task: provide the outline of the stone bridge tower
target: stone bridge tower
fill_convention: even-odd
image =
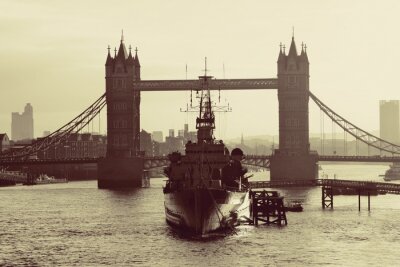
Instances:
[[[140,145],[140,91],[134,89],[133,84],[134,81],[140,80],[140,64],[136,49],[135,56],[132,55],[131,47],[127,50],[122,35],[119,48],[114,50],[114,56],[111,56],[109,47],[105,67],[107,113],[107,151],[106,158],[99,163],[99,187],[127,187],[141,185],[141,177],[143,166],[143,160],[139,157]]]
[[[279,149],[275,150],[272,158],[270,162],[271,172],[271,180],[296,179],[313,179],[318,176],[317,155],[315,151],[310,151],[309,136],[309,113],[308,109],[309,95],[309,63],[306,48],[303,44],[302,49],[300,54],[297,53],[296,45],[293,36],[288,55],[281,45],[277,64],[278,70],[278,89],[279,111]]]

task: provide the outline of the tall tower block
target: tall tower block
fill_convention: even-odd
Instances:
[[[114,57],[112,56],[109,47],[105,67],[107,113],[107,151],[106,158],[99,163],[99,173],[98,184],[99,188],[126,187],[130,187],[141,186],[141,182],[143,167],[143,160],[139,157],[140,143],[140,91],[135,90],[133,86],[134,81],[140,80],[140,65],[137,53],[132,57],[131,46],[128,53],[122,35],[119,48],[114,50]]]
[[[277,64],[278,70],[278,89],[279,111],[279,149],[275,150],[272,158],[270,162],[271,172],[271,180],[284,180],[313,179],[317,178],[318,174],[317,155],[315,151],[310,151],[309,138],[309,113],[308,109],[309,95],[309,63],[306,48],[306,46],[302,44],[301,54],[297,53],[295,41],[293,36],[288,54],[286,55],[285,47],[281,45]]]

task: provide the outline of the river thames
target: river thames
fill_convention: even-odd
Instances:
[[[358,196],[334,196],[334,210],[321,210],[321,188],[300,188],[280,191],[288,199],[302,199],[304,212],[298,213],[287,213],[288,225],[283,227],[273,226],[239,226],[235,234],[201,240],[185,237],[173,231],[165,222],[162,187],[164,178],[153,178],[150,187],[126,191],[98,190],[96,181],[84,181],[47,185],[6,187],[0,188],[0,266],[183,266],[370,266],[396,266],[400,258],[400,195],[381,195],[371,197],[371,212],[367,211],[367,197],[361,197],[361,212],[358,211]],[[383,181],[379,175],[385,172],[387,165],[323,165],[320,174],[333,178],[335,173],[338,179],[344,178],[362,180]],[[255,180],[268,178],[268,172],[259,172],[255,174]]]

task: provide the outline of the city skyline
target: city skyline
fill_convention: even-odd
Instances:
[[[386,101],[382,100],[380,103],[380,137],[383,139],[396,144],[400,144],[400,109],[399,100],[394,100]]]
[[[371,131],[379,130],[379,99],[398,99],[396,88],[396,58],[400,58],[400,52],[394,48],[388,56],[387,47],[395,47],[400,44],[399,38],[395,35],[397,22],[396,15],[399,5],[396,1],[387,1],[387,5],[356,1],[349,3],[344,1],[332,2],[328,5],[313,1],[305,3],[288,2],[276,4],[273,9],[286,12],[285,18],[279,17],[279,12],[265,13],[269,5],[260,1],[253,1],[251,5],[229,4],[230,14],[220,19],[219,14],[225,10],[228,2],[212,3],[213,9],[202,3],[189,6],[184,1],[175,1],[171,4],[158,1],[132,4],[124,1],[127,7],[117,18],[112,15],[115,7],[109,3],[99,3],[97,8],[90,13],[83,12],[91,2],[53,3],[46,0],[38,3],[6,1],[1,4],[3,10],[10,10],[0,17],[4,30],[4,40],[0,45],[0,55],[9,63],[1,67],[0,71],[4,77],[1,82],[0,126],[3,132],[10,133],[10,112],[23,103],[30,102],[35,106],[36,122],[36,133],[56,129],[77,115],[105,91],[104,76],[104,67],[108,45],[118,46],[122,28],[126,43],[138,48],[142,67],[142,79],[184,79],[186,75],[185,66],[188,66],[187,78],[195,78],[202,73],[204,56],[208,56],[210,74],[218,78],[263,78],[276,77],[276,65],[280,42],[289,47],[293,26],[295,26],[295,38],[298,50],[303,41],[307,44],[310,63],[310,90],[329,106],[361,128]],[[278,134],[278,109],[277,92],[273,90],[258,91],[238,91],[222,92],[222,98],[226,98],[233,108],[233,113],[217,115],[217,138],[234,138],[240,136],[244,128],[247,135]],[[189,102],[190,93],[156,92],[142,93],[141,111],[142,119],[140,127],[150,132],[161,129],[165,133],[171,128],[176,129],[185,123],[189,123],[189,128],[194,129],[194,118],[178,111]],[[319,110],[310,102],[310,132],[317,132],[319,128]],[[180,19],[172,21],[167,19],[173,13]],[[243,13],[253,13],[251,18],[239,16]],[[101,133],[105,132],[105,121],[102,121]],[[177,6],[182,6],[187,12],[180,12]],[[134,17],[128,15],[131,10],[136,10]],[[354,106],[354,99],[363,104]],[[99,24],[103,31],[95,31]],[[260,121],[254,124],[254,118]]]
[[[11,115],[12,119],[11,126],[11,139],[15,141],[27,139],[33,139],[34,137],[34,123],[33,108],[31,104],[27,103],[24,108],[24,110],[22,113],[16,112],[12,112]]]

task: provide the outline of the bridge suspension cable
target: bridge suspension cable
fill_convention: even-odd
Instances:
[[[53,146],[55,146],[67,140],[71,134],[76,133],[83,129],[87,126],[89,127],[89,123],[97,116],[106,104],[105,94],[104,94],[81,113],[69,122],[52,133],[42,139],[37,140],[30,145],[18,150],[10,150],[4,153],[0,154],[0,161],[15,159],[20,159],[26,158],[40,151],[43,151]]]
[[[350,134],[358,140],[381,151],[385,151],[394,154],[400,154],[400,146],[387,141],[380,138],[368,132],[363,130],[342,117],[335,112],[326,105],[313,94],[309,92],[310,97],[325,114],[329,117],[339,126],[345,131],[344,136],[346,140],[346,133]],[[345,143],[345,153],[346,153],[347,147]],[[358,151],[358,145],[357,148]]]
[[[332,154],[336,154],[336,139],[335,124],[333,120],[332,123],[332,127],[331,125],[332,135],[331,133],[332,141],[331,139],[332,143]]]

